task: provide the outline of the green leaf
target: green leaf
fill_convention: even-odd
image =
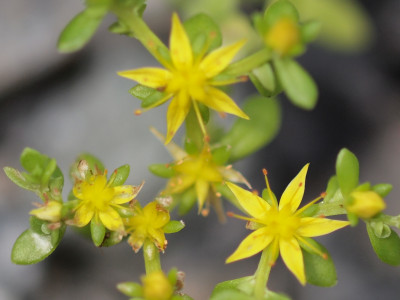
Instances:
[[[122,282],[117,285],[117,289],[122,293],[128,296],[133,297],[141,297],[142,295],[142,289],[141,285],[135,282]]]
[[[196,192],[194,188],[190,188],[182,194],[180,198],[178,210],[178,214],[180,215],[184,215],[188,213],[193,207],[195,204],[197,200],[197,197]]]
[[[151,88],[138,84],[129,90],[129,93],[135,97],[141,100],[142,100],[141,107],[144,108],[148,108],[155,105],[158,102],[167,96],[167,94],[159,91],[155,89]]]
[[[273,60],[277,75],[282,86],[287,96],[292,103],[297,106],[303,109],[310,110],[314,108],[317,102],[318,96],[318,90],[316,85],[314,81],[307,71],[300,66],[296,61],[288,57],[286,58],[281,58]]]
[[[300,27],[301,34],[302,40],[304,43],[308,43],[316,39],[318,36],[320,32],[321,28],[321,22],[313,20],[307,22]]]
[[[222,289],[224,290],[220,290],[217,292],[212,294],[210,298],[210,300],[254,300],[256,299],[252,296],[246,294],[236,289]]]
[[[176,233],[183,229],[185,226],[185,224],[181,221],[171,220],[163,227],[163,231],[168,234],[172,233]]]
[[[115,170],[114,171],[111,176],[109,180],[109,181],[113,183],[110,184],[111,187],[120,186],[124,184],[128,177],[130,172],[130,167],[128,164],[124,164],[126,165],[121,166]]]
[[[255,281],[254,276],[247,276],[245,277],[239,278],[222,282],[218,283],[215,287],[213,291],[210,299],[214,299],[213,296],[218,294],[226,290],[233,290],[240,291],[249,294],[253,293]]]
[[[61,240],[65,230],[65,227],[55,230],[50,234],[40,234],[36,232],[31,229],[28,229],[19,236],[14,244],[11,255],[11,259],[13,263],[23,265],[33,264],[41,261],[50,255],[56,248]]]
[[[324,202],[327,203],[331,201],[339,188],[339,184],[336,176],[332,176],[329,180],[327,186],[326,192],[326,196],[324,198]]]
[[[192,45],[193,51],[195,55],[203,54],[207,52],[211,51],[221,46],[222,42],[222,36],[219,27],[207,14],[201,13],[194,16],[187,20],[183,24]]]
[[[164,178],[170,178],[174,176],[175,175],[175,171],[173,170],[171,166],[164,164],[151,164],[153,165],[149,165],[149,171],[153,173],[155,175]]]
[[[306,249],[302,249],[304,261],[306,277],[307,282],[314,285],[324,287],[330,287],[336,285],[337,281],[337,276],[335,267],[331,257],[326,248],[311,238],[307,238],[307,242],[328,256],[324,258],[317,254],[310,248],[307,249],[304,244],[300,245]]]
[[[346,196],[352,192],[357,186],[359,182],[359,163],[357,157],[351,152],[347,149],[343,148],[339,153],[337,157],[336,164],[336,172],[339,185],[343,196]]]
[[[370,220],[368,223],[373,230],[376,237],[379,238],[386,238],[390,236],[391,232],[391,231],[390,227],[386,224],[383,223],[383,221],[378,221],[380,220],[374,221],[376,220]]]
[[[274,3],[267,8],[265,12],[264,18],[267,28],[273,25],[279,20],[282,18],[290,18],[294,20],[297,23],[299,19],[299,15],[297,10],[295,6],[288,1],[284,0],[279,0]]]
[[[390,184],[383,183],[381,184],[377,184],[372,187],[373,192],[374,191],[378,194],[383,198],[387,196],[392,190],[393,186]]]
[[[90,225],[90,228],[92,240],[96,247],[97,246],[98,247],[102,245],[104,238],[105,238],[106,230],[105,226],[100,222],[96,222],[96,218],[92,218]]]
[[[249,76],[252,82],[258,91],[262,96],[269,97],[277,95],[280,92],[281,88],[275,77],[274,71],[270,63],[267,63],[257,68],[253,69]]]
[[[64,29],[61,34],[58,41],[58,50],[63,53],[67,53],[72,52],[79,50],[85,46],[93,36],[103,19],[105,15],[108,11],[108,8],[103,6],[97,6],[95,7],[89,7],[74,17],[68,24]]]
[[[390,265],[396,266],[400,265],[400,239],[397,234],[392,229],[390,235],[386,238],[378,238],[375,234],[373,229],[370,224],[367,223],[367,231],[373,248],[378,257],[384,262]]]
[[[31,191],[38,192],[40,189],[40,185],[36,183],[33,183],[24,176],[26,174],[22,173],[21,173],[17,170],[13,168],[9,167],[4,167],[4,171],[9,179],[13,182],[20,187]]]
[[[275,99],[262,97],[257,95],[252,97],[245,101],[243,108],[243,110],[250,118],[250,120],[238,119],[236,121],[229,132],[224,136],[220,142],[223,145],[231,145],[231,152],[230,161],[236,161],[253,153],[269,143],[275,136],[280,128],[281,120],[281,112],[279,104]]]

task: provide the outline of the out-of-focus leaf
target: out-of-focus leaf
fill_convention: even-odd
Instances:
[[[317,102],[318,96],[318,89],[314,81],[307,71],[300,66],[296,61],[288,57],[284,58],[274,59],[274,64],[278,77],[283,89],[291,102],[295,105],[303,109],[310,110],[314,108]]]
[[[279,20],[282,18],[288,18],[292,19],[296,22],[298,21],[299,17],[299,16],[298,12],[296,8],[291,2],[284,0],[279,0],[272,4],[273,5],[268,6],[265,12],[264,19],[266,23],[266,26],[269,27],[273,25]]]
[[[146,108],[150,107],[154,105],[159,101],[164,98],[167,94],[161,92],[155,89],[151,88],[138,84],[129,90],[129,93],[135,97],[141,100],[142,100],[141,106],[142,108]]]
[[[378,194],[383,198],[387,196],[391,191],[393,187],[391,184],[381,183],[383,184],[377,184],[372,187],[373,191],[374,191]]]
[[[124,164],[126,165],[121,166],[115,170],[114,171],[111,176],[110,179],[111,183],[112,182],[110,186],[114,187],[115,186],[120,186],[124,184],[128,177],[130,172],[130,167],[128,164]]]
[[[33,183],[27,179],[24,175],[24,173],[21,173],[17,170],[13,168],[9,167],[4,167],[4,171],[9,179],[14,182],[14,183],[20,187],[34,192],[39,191],[40,187],[40,185],[36,183]]]
[[[281,120],[281,112],[279,103],[275,99],[262,97],[257,95],[252,97],[245,101],[243,108],[243,110],[250,118],[250,120],[238,119],[233,125],[230,131],[224,136],[220,142],[223,145],[231,145],[231,152],[230,161],[235,161],[249,155],[258,150],[270,142],[275,136],[280,128]]]
[[[150,171],[151,172],[155,175],[164,178],[170,178],[174,176],[175,175],[175,171],[169,166],[168,166],[165,164],[153,164],[148,167]]]
[[[281,89],[279,83],[276,79],[273,68],[270,63],[261,66],[257,68],[253,69],[249,76],[254,85],[258,91],[262,96],[270,97],[275,95],[279,93]]]
[[[339,153],[337,157],[336,164],[336,171],[338,182],[342,193],[345,197],[352,191],[356,188],[359,182],[359,163],[357,157],[351,152],[347,149],[343,148]]]
[[[166,233],[170,234],[171,233],[176,233],[183,229],[185,226],[185,224],[181,221],[171,220],[163,227],[163,231]]]

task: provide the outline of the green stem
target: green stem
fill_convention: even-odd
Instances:
[[[159,251],[155,245],[151,240],[147,239],[145,239],[143,247],[143,251],[145,266],[146,273],[147,275],[155,271],[160,271],[161,269],[160,256]]]
[[[340,215],[347,214],[346,210],[344,207],[343,203],[341,202],[326,203],[322,202],[322,203],[317,204],[318,209],[315,214],[316,215],[330,216],[335,215]]]
[[[255,282],[254,293],[255,297],[257,300],[261,300],[264,298],[266,286],[269,278],[269,276],[271,269],[271,261],[270,252],[267,247],[262,253],[260,261],[257,270],[255,274]]]
[[[168,58],[164,57],[160,53],[164,53],[168,55],[169,51],[167,47],[164,44],[153,32],[147,25],[140,16],[139,16],[133,11],[127,9],[122,5],[115,4],[111,9],[112,12],[116,14],[118,18],[124,25],[128,27],[133,34],[135,38],[139,40],[148,51],[159,61],[163,64],[168,64]]]
[[[266,63],[272,59],[272,55],[271,51],[265,48],[264,48],[230,65],[223,73],[235,76],[244,75],[246,74],[255,68],[261,65]]]

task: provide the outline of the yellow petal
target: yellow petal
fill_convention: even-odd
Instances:
[[[173,142],[168,143],[170,144],[165,145],[166,148],[176,162],[177,161],[184,159],[188,154],[185,151],[185,150],[180,147],[175,143]],[[165,143],[165,137],[153,127],[150,127],[150,131],[162,142]]]
[[[130,185],[125,185],[123,186],[117,186],[113,188],[115,194],[111,202],[111,203],[116,204],[121,204],[126,203],[132,200],[133,200],[137,193],[135,193],[135,187]]]
[[[191,46],[190,41],[179,19],[178,15],[175,12],[172,17],[172,26],[170,38],[170,52],[171,58],[176,69],[180,70],[184,70],[193,65],[193,55]]]
[[[188,95],[184,92],[180,92],[173,98],[169,106],[167,113],[167,134],[165,144],[168,144],[172,139],[176,132],[184,121],[189,111],[191,103],[190,103]]]
[[[242,207],[248,214],[252,216],[256,219],[262,219],[265,215],[271,208],[269,204],[264,200],[256,195],[230,182],[226,182],[226,184],[233,193]]]
[[[281,210],[286,207],[293,213],[297,210],[302,200],[304,194],[305,186],[305,180],[309,164],[306,164],[301,170],[298,174],[289,184],[282,195],[280,201],[279,205],[279,209]]]
[[[123,71],[117,73],[118,75],[129,79],[134,80],[143,85],[152,88],[161,88],[166,86],[169,81],[171,77],[171,73],[167,70],[159,68],[141,68],[139,69]]]
[[[323,218],[317,218],[307,217],[305,218],[301,218],[300,221],[301,222],[297,232],[298,235],[308,237],[312,237],[324,235],[332,232],[342,228],[350,224],[346,221],[344,221],[327,219]]]
[[[250,119],[236,104],[227,94],[216,88],[209,86],[205,97],[201,99],[195,99],[216,111],[222,112],[229,113],[240,117],[246,119]]]
[[[99,217],[103,225],[108,229],[112,231],[120,230],[123,229],[123,224],[122,219],[118,213],[112,208],[111,207],[107,207],[104,211],[100,211],[99,213]]]
[[[244,45],[245,41],[242,40],[228,46],[219,48],[213,51],[204,58],[201,62],[199,67],[203,70],[207,78],[211,78],[222,72],[229,64],[240,49]]]
[[[52,222],[57,222],[59,221],[61,217],[61,213],[62,205],[60,202],[56,201],[50,201],[43,206],[39,208],[31,210],[29,214],[33,215],[42,220],[44,220]]]
[[[166,246],[166,240],[164,232],[160,229],[155,229],[151,227],[148,228],[148,233],[151,238],[156,245],[159,249],[164,250]]]
[[[198,206],[199,214],[201,210],[207,197],[209,190],[209,183],[206,181],[198,179],[199,180],[196,180],[195,186],[198,203]]]
[[[239,260],[250,257],[260,252],[266,248],[272,241],[275,236],[268,234],[268,230],[267,227],[263,227],[258,229],[246,237],[241,243],[237,249],[232,255],[227,258],[226,263],[230,263]]]
[[[294,238],[290,239],[280,239],[279,245],[280,247],[280,251],[282,258],[284,262],[288,268],[295,276],[299,280],[302,285],[306,285],[306,280],[304,266],[303,255],[300,247],[298,241]]]
[[[94,214],[94,209],[92,206],[86,205],[80,205],[76,211],[75,213],[74,220],[74,224],[79,227],[82,227],[88,224],[92,218]]]

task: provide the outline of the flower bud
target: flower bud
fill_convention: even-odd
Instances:
[[[347,210],[352,213],[362,218],[367,219],[372,217],[387,207],[383,199],[376,192],[372,191],[355,191],[350,194],[352,198],[353,202],[346,206]]]

